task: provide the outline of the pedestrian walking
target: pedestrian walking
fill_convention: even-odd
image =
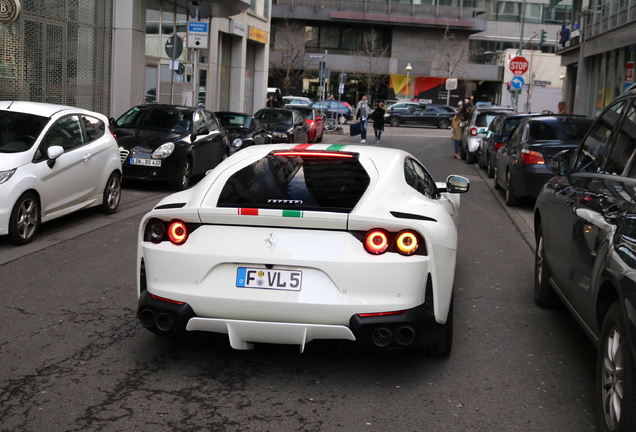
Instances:
[[[568,113],[565,101],[560,101],[558,104],[557,109],[558,107],[558,113],[556,114],[568,114]]]
[[[454,141],[454,157],[457,159],[461,159],[460,149],[464,128],[463,124],[469,120],[470,112],[469,108],[467,103],[463,103],[462,107],[458,113],[453,117],[452,124],[452,138]]]
[[[266,105],[267,108],[275,108],[275,102],[273,94],[272,96],[271,94],[268,98]]]
[[[384,116],[386,112],[385,106],[384,102],[379,102],[376,108],[370,117],[373,121],[373,125],[376,141],[376,143],[380,143],[382,133],[384,130]]]
[[[370,112],[371,114],[371,109],[367,101],[367,97],[362,95],[362,99],[358,102],[357,109],[356,118],[360,119],[361,127],[361,143],[366,143],[366,130],[369,118]]]

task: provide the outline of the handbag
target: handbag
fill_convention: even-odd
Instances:
[[[353,136],[360,135],[362,127],[361,122],[357,122],[359,123],[354,123],[350,124],[350,136]]]

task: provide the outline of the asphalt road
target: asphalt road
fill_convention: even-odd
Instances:
[[[128,184],[120,211],[106,218],[91,209],[46,225],[32,245],[16,248],[0,238],[0,431],[456,431],[544,431],[575,432],[596,430],[593,393],[595,349],[566,311],[542,311],[532,301],[533,259],[530,203],[512,211],[502,206],[501,195],[477,167],[452,158],[451,132],[434,129],[388,127],[382,141],[382,146],[403,148],[420,159],[439,182],[449,174],[465,175],[471,182],[471,192],[462,195],[455,301],[454,344],[450,357],[439,359],[406,354],[370,354],[312,342],[301,355],[296,347],[258,345],[254,351],[233,351],[225,340],[175,341],[154,336],[137,324],[135,280],[136,233],[141,216],[169,191]],[[324,142],[357,143],[360,139],[332,134]]]

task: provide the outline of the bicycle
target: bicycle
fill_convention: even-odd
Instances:
[[[332,132],[336,131],[339,127],[337,119],[335,117],[335,113],[331,113],[327,111],[321,109],[320,114],[323,119],[324,127],[327,131]]]

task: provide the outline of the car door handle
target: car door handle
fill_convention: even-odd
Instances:
[[[83,156],[84,161],[89,161],[91,159],[92,155],[93,154],[88,153]]]

